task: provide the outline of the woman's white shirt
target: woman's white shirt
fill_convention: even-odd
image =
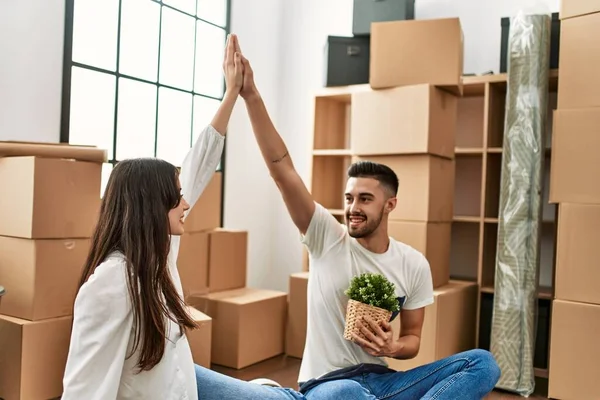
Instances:
[[[180,332],[178,325],[171,321],[163,358],[152,370],[139,372],[136,368],[138,353],[127,359],[134,341],[133,317],[127,284],[125,261],[122,254],[114,253],[101,263],[90,278],[81,288],[75,300],[73,326],[69,351],[63,382],[62,400],[156,399],[165,400],[198,400],[194,365],[188,341]],[[180,179],[183,195],[190,206],[190,211],[212,178],[221,159],[225,138],[209,124],[202,132],[186,156],[181,168]],[[172,236],[168,262],[172,279],[180,295],[184,296],[176,263],[179,249],[180,236]]]

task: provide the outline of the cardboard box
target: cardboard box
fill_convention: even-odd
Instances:
[[[550,338],[549,377],[548,397],[555,399],[595,400],[600,398],[600,388],[597,383],[600,372],[600,345],[598,339],[598,333],[600,329],[600,305],[596,305],[557,300],[553,300]]]
[[[415,221],[426,222],[451,222],[453,218],[454,186],[455,172],[455,161],[430,155],[398,155],[396,156],[376,156],[354,157],[352,161],[367,160],[384,164],[390,167],[397,174],[399,181],[399,188],[397,198],[397,204],[395,210],[390,213],[389,220]]]
[[[236,369],[240,369],[284,353],[285,328],[287,313],[287,294],[282,292],[249,288],[239,289],[190,298],[189,304],[212,318],[212,346],[211,353],[212,363]]]
[[[186,336],[190,346],[194,363],[209,369],[211,365],[212,320],[212,318],[192,307],[188,307],[188,312],[199,326],[199,329],[187,330]]]
[[[560,48],[557,109],[568,109],[594,107],[600,107],[600,76],[598,72],[600,68],[600,43],[597,39],[600,35],[600,13],[597,13],[561,21]]]
[[[0,235],[27,238],[45,239],[50,238],[90,238],[97,221],[100,204],[101,174],[101,164],[68,160],[31,157],[8,157],[0,159],[0,185],[3,193],[0,197]]]
[[[60,397],[63,389],[62,382],[68,354],[72,322],[72,317],[64,317],[33,322],[11,317],[0,315],[0,398],[7,400],[17,400],[52,399]]]
[[[194,206],[190,209],[188,214],[185,219],[185,232],[191,233],[215,229],[221,227],[222,193],[222,172],[216,172]]]
[[[351,106],[351,152],[356,155],[422,154],[432,154],[448,158],[454,158],[457,117],[457,97],[426,83],[383,90],[367,91],[353,94]]]
[[[554,130],[552,140],[552,157],[550,177],[549,198],[549,203],[560,203],[565,202],[591,204],[600,203],[600,159],[597,154],[600,147],[600,108],[595,108],[564,110],[556,110],[554,116]]]
[[[426,307],[419,353],[415,358],[407,360],[385,359],[393,370],[404,371],[433,362],[457,353],[475,348],[476,344],[475,336],[476,328],[478,286],[475,282],[450,281],[449,284],[434,291],[434,303]],[[395,338],[399,334],[401,325],[399,315],[392,323]]]
[[[440,19],[393,21],[372,23],[370,66],[370,87],[377,89],[427,83],[438,86],[457,94],[462,94],[463,54],[463,34],[459,18],[444,18]]]
[[[187,233],[181,235],[177,264],[184,295],[186,299],[190,296],[195,295],[202,295],[208,293],[208,273],[209,245],[210,231]]]
[[[434,223],[399,221],[389,221],[388,226],[388,234],[393,238],[414,248],[425,256],[429,262],[431,270],[434,288],[442,287],[448,283],[450,278],[450,266],[451,230],[451,222]]]
[[[590,205],[561,203],[559,209],[556,256],[555,298],[563,300],[600,304],[600,270],[597,263],[600,258],[600,205]]]
[[[39,320],[71,315],[81,275],[90,247],[90,239],[39,239],[35,240],[5,237],[0,236],[0,276],[6,293],[0,306],[0,314],[31,320]]]
[[[582,16],[588,14],[596,13],[600,12],[600,3],[596,0],[560,0],[560,11],[559,16],[561,20],[569,18],[577,17]]]
[[[307,329],[307,288],[309,276],[309,272],[291,274],[289,282],[289,299],[286,334],[286,355],[302,359],[305,345]]]

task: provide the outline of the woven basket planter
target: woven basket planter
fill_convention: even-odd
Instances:
[[[346,319],[344,335],[344,339],[351,341],[353,340],[352,333],[356,333],[360,338],[367,339],[356,324],[359,321],[363,321],[363,317],[368,317],[377,323],[384,321],[388,323],[393,312],[366,304],[350,299],[348,302],[346,313]],[[367,329],[372,330],[369,325],[363,322]]]

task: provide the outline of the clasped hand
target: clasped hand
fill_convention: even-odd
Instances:
[[[353,333],[353,341],[360,346],[369,354],[376,357],[394,357],[394,355],[397,351],[397,343],[393,336],[393,332],[390,324],[384,321],[378,324],[369,317],[364,317],[362,321],[358,321],[357,325],[365,338],[360,337],[357,333]],[[367,329],[368,325],[371,329]]]
[[[247,98],[256,92],[253,76],[253,71],[248,60],[242,54],[237,35],[231,34],[227,36],[227,41],[223,63],[223,69],[225,77],[226,90],[236,95],[240,94],[243,98]]]

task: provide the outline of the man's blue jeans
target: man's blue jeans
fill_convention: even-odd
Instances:
[[[492,391],[500,377],[500,370],[493,356],[487,351],[476,349],[454,355],[449,357],[408,371],[379,373],[365,373],[346,378],[326,380],[312,387],[305,393],[290,389],[269,387],[243,381],[220,374],[208,369],[196,366],[199,400],[226,400],[230,399],[267,400],[337,400],[416,399],[441,400],[445,399],[480,400]]]

